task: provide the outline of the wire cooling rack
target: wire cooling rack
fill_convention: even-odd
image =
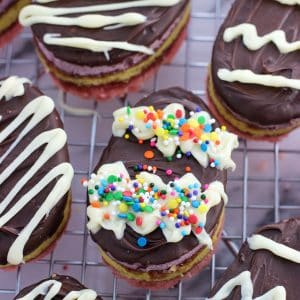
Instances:
[[[234,153],[234,158],[237,163],[237,171],[230,173],[227,189],[230,199],[227,209],[225,228],[218,250],[209,267],[200,274],[192,279],[184,281],[171,290],[155,292],[130,287],[122,280],[117,280],[102,262],[95,245],[91,240],[86,230],[85,202],[86,198],[85,191],[80,185],[80,179],[89,175],[100,156],[111,134],[112,112],[127,103],[132,104],[141,97],[155,90],[176,85],[182,86],[205,98],[205,80],[213,42],[218,29],[233,0],[193,0],[192,17],[187,40],[173,63],[162,67],[156,77],[146,83],[141,92],[130,94],[125,100],[118,99],[101,103],[85,101],[58,91],[36,58],[31,40],[31,33],[27,30],[10,45],[0,51],[0,76],[15,75],[28,76],[42,91],[56,101],[68,134],[71,160],[75,168],[75,176],[72,188],[73,197],[72,214],[67,230],[53,252],[42,260],[24,265],[15,271],[0,271],[0,300],[10,300],[22,288],[43,278],[47,277],[54,272],[61,274],[69,274],[80,280],[89,287],[95,289],[106,299],[175,299],[196,300],[205,299],[211,286],[233,260],[243,240],[259,226],[275,221],[300,214],[299,192],[300,170],[297,163],[300,153],[300,131],[296,130],[279,144],[252,142],[241,140],[239,149]],[[64,108],[64,104],[83,109],[88,109],[85,116],[75,115]]]

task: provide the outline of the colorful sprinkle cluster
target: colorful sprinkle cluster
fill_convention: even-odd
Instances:
[[[192,226],[196,234],[200,234],[205,224],[199,218],[200,215],[205,215],[208,211],[208,200],[205,192],[208,188],[208,185],[201,186],[200,182],[191,183],[185,188],[180,187],[178,183],[180,179],[176,178],[164,187],[166,189],[159,189],[154,182],[146,182],[140,175],[136,175],[136,179],[132,180],[122,174],[118,176],[110,175],[106,178],[93,173],[90,180],[83,179],[82,184],[87,187],[91,206],[95,208],[112,208],[104,210],[107,211],[103,215],[103,220],[108,220],[115,218],[129,222],[135,222],[135,226],[142,226],[144,222],[143,215],[148,214],[157,213],[155,219],[156,225],[162,229],[166,228],[165,218],[174,222],[174,228],[179,229],[188,225]],[[141,236],[137,241],[138,247],[145,247],[147,244],[147,239]],[[187,233],[183,228],[181,232],[183,238]],[[165,171],[171,173],[171,168]]]
[[[201,113],[201,109],[197,108],[195,111],[191,111],[189,118],[184,117],[185,113],[183,108],[179,108],[173,113],[168,114],[163,110],[156,110],[151,106],[146,108],[134,110],[127,106],[127,116],[131,121],[124,136],[125,140],[130,138],[130,133],[136,135],[141,131],[140,122],[142,122],[145,129],[149,129],[153,130],[156,136],[150,140],[150,147],[157,147],[157,139],[162,139],[164,146],[168,146],[170,142],[174,142],[178,147],[183,142],[191,141],[195,144],[198,144],[202,152],[206,153],[210,145],[216,147],[220,146],[221,142],[219,134],[222,131],[226,131],[226,127],[223,126],[214,130],[212,125],[215,123],[215,119],[210,118],[206,112]],[[218,167],[220,163],[217,159],[210,159],[210,167]],[[155,154],[151,151],[145,151],[145,158],[152,159]],[[175,152],[175,157],[179,159],[182,158],[183,154],[180,149]],[[121,123],[124,122],[124,117],[119,117],[117,121]],[[192,155],[190,151],[188,151],[184,154],[188,157]],[[143,139],[139,139],[139,143],[143,143]],[[171,161],[174,157],[166,157]]]

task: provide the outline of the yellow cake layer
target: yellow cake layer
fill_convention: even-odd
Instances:
[[[18,0],[14,5],[10,6],[6,12],[2,12],[4,13],[0,16],[0,33],[4,32],[5,31],[13,25],[18,19],[19,12],[23,7],[31,2],[30,0]]]

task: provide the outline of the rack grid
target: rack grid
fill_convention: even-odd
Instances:
[[[210,288],[235,257],[243,240],[259,226],[282,219],[300,214],[300,203],[298,199],[300,176],[300,170],[296,162],[300,154],[300,131],[296,130],[280,143],[265,143],[240,140],[240,147],[234,154],[238,169],[229,175],[227,190],[230,198],[223,237],[209,267],[194,278],[183,282],[171,290],[155,292],[130,287],[122,280],[116,279],[102,262],[95,245],[91,240],[85,227],[85,191],[79,184],[81,177],[88,177],[100,156],[111,134],[112,113],[115,109],[128,103],[132,105],[141,97],[155,90],[175,85],[181,85],[205,99],[205,88],[206,70],[209,63],[212,45],[219,26],[233,1],[229,0],[193,0],[191,23],[185,43],[173,63],[162,67],[155,78],[147,82],[139,93],[132,93],[124,99],[98,103],[93,101],[86,101],[59,91],[52,83],[35,56],[30,31],[26,30],[11,44],[0,50],[0,77],[16,74],[29,77],[46,94],[52,97],[56,102],[69,137],[69,145],[71,160],[75,168],[75,177],[72,189],[73,199],[71,220],[64,235],[53,252],[41,260],[24,265],[13,271],[0,271],[0,300],[10,300],[23,287],[48,276],[54,272],[72,275],[91,288],[95,289],[106,299],[157,299],[200,300],[206,298]],[[76,111],[70,111],[70,107],[80,108],[80,114]]]

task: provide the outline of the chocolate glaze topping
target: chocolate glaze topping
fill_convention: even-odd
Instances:
[[[146,16],[147,20],[145,23],[134,26],[129,26],[112,30],[82,28],[77,26],[63,26],[44,24],[37,24],[32,26],[33,33],[39,42],[43,42],[43,36],[47,33],[59,33],[63,37],[82,37],[91,38],[96,40],[109,41],[124,41],[148,47],[157,40],[159,40],[176,18],[180,16],[189,2],[189,0],[183,0],[177,5],[169,7],[139,7],[119,10],[98,12],[96,13],[111,16],[132,12],[140,13]],[[105,58],[104,54],[82,49],[70,48],[66,51],[66,47],[58,46],[51,46],[43,43],[48,50],[53,53],[56,58],[75,64],[91,66],[100,65],[113,65],[126,60],[126,65],[130,63],[132,52],[116,49],[109,52],[110,59],[109,61]],[[129,0],[88,0],[84,1],[80,0],[62,0],[58,1],[52,2],[43,5],[51,7],[76,7],[100,4],[107,4],[125,2]],[[79,16],[70,14],[68,17]],[[140,54],[146,57],[148,55]]]
[[[7,265],[7,255],[10,247],[17,237],[18,233],[28,224],[55,185],[56,180],[54,180],[24,207],[24,208],[3,227],[0,227],[0,265]],[[58,227],[63,219],[67,198],[66,194],[50,212],[47,218],[44,218],[34,231],[26,245],[24,251],[24,256],[28,255],[37,248],[57,231]],[[8,101],[1,100],[0,105],[0,114],[3,118],[0,122],[0,132],[12,122],[16,117],[31,100],[39,96],[43,95],[38,89],[25,83],[25,92],[23,96],[16,97]],[[44,119],[26,135],[18,145],[4,161],[0,166],[0,173],[17,157],[32,140],[42,132],[56,128],[64,128],[56,110],[54,110],[49,116]],[[29,181],[0,216],[4,214],[26,193],[34,186],[38,183],[41,178],[53,168],[62,162],[69,161],[67,148],[66,146],[58,152],[44,165],[40,169]],[[0,184],[0,204],[10,191],[23,176],[39,157],[45,147],[41,147],[26,159],[7,180]],[[21,131],[26,125],[30,118],[16,130],[13,133],[10,137],[0,144],[0,157],[5,153],[10,146],[16,139]]]
[[[225,272],[221,278],[214,287],[211,293],[211,297],[227,282],[244,271],[250,271],[254,289],[254,298],[262,295],[276,286],[281,285],[286,289],[287,295],[286,299],[300,299],[299,276],[300,278],[300,265],[298,264],[277,256],[266,250],[260,250],[252,251],[249,247],[246,241],[242,246],[238,255],[238,256],[234,262]],[[258,230],[257,233],[296,250],[300,251],[300,219],[293,218],[279,223],[265,226]],[[241,300],[241,292],[240,287],[236,287],[227,299],[234,300]]]
[[[51,299],[56,300],[60,300],[64,298],[69,292],[74,291],[79,291],[87,288],[84,286],[79,282],[75,279],[69,276],[64,276],[55,274],[48,278],[43,280],[37,283],[27,287],[22,290],[14,299],[17,300],[17,299],[25,296],[26,295],[36,287],[42,283],[49,280],[54,280],[58,281],[62,283],[62,286],[59,292],[60,293],[53,298]],[[41,300],[45,299],[45,296],[40,295],[35,298],[35,300]],[[95,299],[100,300],[102,300],[101,299],[100,295]]]
[[[131,264],[130,268],[144,268],[151,265],[158,265],[168,263],[177,259],[199,246],[199,242],[193,234],[186,236],[178,243],[168,243],[159,228],[146,236],[148,242],[147,246],[143,248],[139,248],[136,243],[137,235],[128,225],[124,236],[121,240],[117,240],[113,232],[102,228],[98,233],[92,235],[93,240],[115,259],[126,264]],[[227,173],[228,172],[209,167],[204,168],[193,158],[188,158],[184,155],[182,159],[176,159],[172,162],[168,162],[159,150],[153,149],[155,156],[151,161],[144,158],[144,152],[149,149],[149,143],[139,144],[135,137],[131,136],[129,140],[112,136],[106,149],[105,149],[99,162],[95,169],[95,173],[101,165],[121,160],[125,165],[132,179],[137,174],[133,167],[138,164],[154,165],[158,168],[157,175],[161,177],[164,182],[168,182],[178,176],[180,177],[184,175],[186,166],[190,166],[192,172],[199,180],[203,184],[209,183],[219,179],[225,186]],[[194,111],[200,106],[202,110],[209,111],[204,102],[199,98],[193,94],[180,88],[171,88],[156,92],[139,101],[135,106],[147,106],[151,105],[156,109],[162,109],[166,106],[172,103],[181,103],[185,108],[187,112]],[[222,211],[223,201],[220,204],[209,211],[205,228],[208,233],[212,233],[219,220],[220,215]],[[166,176],[166,170],[171,168],[173,172],[172,176]]]
[[[276,30],[283,30],[286,34],[288,42],[300,41],[300,27],[296,25],[300,17],[300,5],[291,6],[282,4],[273,0],[237,0],[234,3],[217,36],[213,51],[212,60],[212,78],[214,86],[216,92],[222,100],[223,104],[227,108],[239,119],[256,127],[263,128],[276,128],[290,124],[296,119],[300,117],[300,91],[295,89],[285,88],[275,88],[252,84],[245,84],[236,82],[232,83],[220,80],[217,75],[218,69],[222,68],[226,68],[230,70],[241,69],[249,69],[256,73],[261,74],[281,75],[289,78],[300,79],[300,51],[296,51],[286,54],[281,54],[277,48],[272,42],[255,51],[250,51],[243,43],[240,37],[228,43],[224,42],[223,35],[225,29],[243,23],[255,24],[259,36],[267,34]]]

